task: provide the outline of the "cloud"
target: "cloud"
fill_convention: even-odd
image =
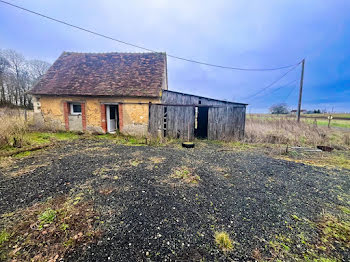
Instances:
[[[107,35],[160,51],[196,60],[237,67],[271,67],[294,63],[307,55],[305,78],[305,100],[317,104],[318,96],[325,97],[334,86],[350,76],[350,56],[347,44],[350,40],[350,18],[347,11],[350,7],[350,2],[345,0],[335,1],[302,0],[286,1],[275,0],[265,1],[225,0],[219,1],[199,0],[187,1],[183,0],[173,1],[150,0],[146,1],[67,1],[57,0],[51,1],[41,0],[32,2],[14,1],[12,2]],[[0,36],[0,46],[6,48],[14,48],[29,56],[53,61],[64,50],[87,52],[107,52],[112,51],[129,52],[142,51],[63,26],[5,6],[0,7]],[[211,68],[168,58],[169,89],[210,96],[218,98],[239,100],[256,92],[276,79],[284,72],[240,72]],[[273,103],[279,102],[290,91],[286,90],[281,93],[266,94],[266,98],[252,103],[262,108],[267,108]],[[276,88],[300,76],[300,68],[289,74]],[[343,83],[335,91],[334,104],[348,87]],[[342,96],[350,100],[350,94],[346,93]]]

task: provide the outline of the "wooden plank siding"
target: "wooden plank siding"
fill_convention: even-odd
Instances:
[[[230,140],[236,138],[242,138],[244,135],[245,122],[246,104],[228,102],[170,91],[164,90],[162,96],[162,104],[150,104],[149,113],[149,131],[151,135],[163,136],[175,138],[187,139],[189,130],[190,139],[194,139],[195,123],[195,106],[208,106],[208,139],[217,140]]]

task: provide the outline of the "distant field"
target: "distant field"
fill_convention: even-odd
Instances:
[[[302,121],[305,121],[306,123],[313,124],[314,122],[315,117],[318,125],[323,126],[327,126],[328,124],[328,119],[329,114],[304,114],[300,117],[302,117]],[[349,120],[341,119],[343,120],[333,119],[331,121],[331,127],[333,127],[350,128],[350,118],[350,114],[347,114],[344,113],[340,114],[332,114],[333,118],[344,118],[349,119]],[[276,119],[285,118],[291,119],[296,118],[296,116],[291,114],[287,115],[283,115],[261,114],[249,114],[248,113],[247,118],[256,119],[265,119],[269,121],[278,120]]]
[[[333,118],[346,118],[350,120],[350,114],[348,113],[340,113],[330,114],[326,113],[328,114],[305,114],[301,116],[306,117],[326,117],[326,118],[330,115],[332,115]]]
[[[334,118],[331,122],[331,127],[335,127],[350,128],[350,117],[349,120],[334,120]],[[323,126],[327,126],[328,124],[328,120],[326,119],[317,119],[317,125]],[[314,121],[313,119],[304,119],[306,118],[302,119],[302,120],[313,125]]]

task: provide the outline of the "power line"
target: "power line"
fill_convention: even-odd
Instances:
[[[284,100],[283,103],[286,103],[288,99],[293,92],[297,86],[298,85],[295,85],[287,96]]]
[[[243,99],[251,99],[261,93],[275,84],[288,74],[290,72],[294,70],[301,62],[300,62],[297,64],[292,68],[283,74],[278,78],[271,83],[254,94],[253,95],[242,98]]]
[[[102,37],[110,40],[130,46],[147,51],[152,52],[157,52],[157,51],[138,45],[128,42],[111,37],[82,27],[71,24],[62,20],[57,19],[20,6],[1,0],[0,2],[8,5],[22,10],[42,17],[51,20],[65,25],[71,27]],[[246,68],[234,67],[226,66],[199,61],[178,56],[169,54],[167,56],[172,58],[202,65],[219,68],[226,69],[242,71],[272,71],[284,69],[292,67],[300,64],[300,63],[284,66],[272,68]]]
[[[267,95],[271,95],[273,93],[283,88],[287,87],[298,80],[299,79],[293,79],[295,80],[291,81],[286,84],[279,87],[275,89],[272,89],[272,92],[269,92],[261,96],[257,97],[257,99],[264,97]]]

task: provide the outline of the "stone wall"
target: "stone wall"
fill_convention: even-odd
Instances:
[[[111,103],[122,103],[119,105],[120,115],[120,131],[125,134],[138,135],[142,136],[147,134],[148,126],[149,108],[148,104],[127,104],[130,103],[156,103],[160,102],[160,99],[147,98],[131,98],[109,97],[64,97],[43,96],[35,98],[36,109],[34,107],[35,115],[35,120],[36,124],[50,129],[61,130],[65,130],[64,106],[65,102],[80,102],[85,104],[86,131],[104,133],[101,116],[101,105]],[[81,128],[80,122],[76,122],[79,117],[75,116],[69,116],[69,130],[76,130]]]

